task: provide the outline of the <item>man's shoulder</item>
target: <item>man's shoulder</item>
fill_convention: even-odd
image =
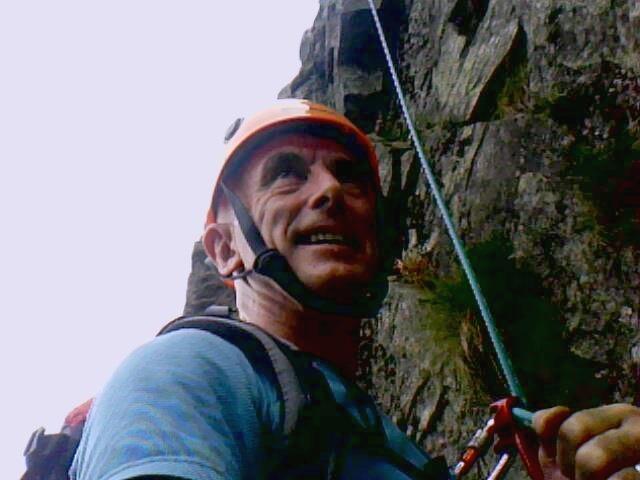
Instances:
[[[118,368],[97,399],[90,413],[73,469],[78,478],[109,478],[108,471],[133,476],[161,474],[187,478],[201,478],[188,472],[202,468],[216,472],[222,478],[237,478],[228,472],[240,469],[240,458],[251,458],[250,452],[258,447],[259,431],[278,429],[277,397],[272,387],[262,380],[242,351],[232,342],[205,331],[194,329],[185,329],[161,335],[136,349]]]
[[[112,379],[122,381],[144,379],[145,384],[151,381],[176,382],[183,382],[182,377],[197,373],[198,381],[206,381],[217,374],[227,372],[231,375],[253,376],[254,372],[246,357],[238,346],[225,339],[207,332],[194,329],[186,329],[158,336],[137,348],[127,356],[117,369]]]
[[[167,333],[156,337],[137,348],[128,357],[125,362],[144,363],[151,359],[163,363],[175,363],[184,364],[213,362],[237,366],[240,359],[245,356],[239,346],[225,338],[200,329],[188,328]]]

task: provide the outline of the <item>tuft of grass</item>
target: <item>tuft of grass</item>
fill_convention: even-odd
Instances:
[[[531,101],[528,89],[529,83],[529,68],[527,63],[521,63],[511,72],[498,96],[496,102],[496,110],[495,117],[502,118],[512,115],[515,113],[529,110]]]
[[[557,307],[552,303],[540,277],[531,270],[516,264],[512,257],[512,247],[504,237],[498,236],[469,249],[469,257],[506,347],[532,406],[541,406],[560,403],[576,406],[587,406],[606,397],[603,383],[595,377],[595,367],[588,365],[570,353],[563,339],[563,324]],[[424,300],[430,304],[430,314],[424,325],[446,349],[460,349],[460,334],[462,322],[472,316],[477,322],[481,318],[472,292],[466,279],[460,273],[448,278],[432,278],[425,284],[430,286],[425,291]],[[490,377],[490,363],[487,358],[478,358],[479,371]],[[483,378],[487,386],[495,385],[496,378]],[[483,351],[492,351],[488,346]]]
[[[394,267],[395,271],[408,283],[416,285],[423,288],[432,288],[432,279],[435,275],[435,271],[430,259],[426,256],[414,251],[409,251],[404,256],[402,260],[396,260]]]

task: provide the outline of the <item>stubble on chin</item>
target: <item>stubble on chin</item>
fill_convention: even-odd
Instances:
[[[324,271],[305,271],[298,274],[301,281],[311,290],[319,296],[330,299],[338,303],[344,304],[348,304],[360,297],[373,278],[374,273],[362,269],[343,269],[328,269]]]

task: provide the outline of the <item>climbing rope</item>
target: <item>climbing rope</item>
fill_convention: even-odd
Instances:
[[[526,406],[525,396],[509,358],[475,274],[469,261],[463,244],[458,235],[431,168],[427,160],[407,107],[404,95],[389,50],[379,17],[373,0],[368,0],[369,5],[377,30],[380,41],[385,54],[386,60],[401,107],[403,115],[408,126],[412,140],[427,178],[429,186],[444,220],[448,233],[453,243],[455,251],[459,259],[472,290],[490,337],[511,394],[516,397]]]

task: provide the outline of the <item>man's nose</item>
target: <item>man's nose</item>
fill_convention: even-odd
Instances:
[[[343,200],[343,186],[331,171],[325,168],[319,168],[314,172],[312,172],[310,185],[312,192],[308,202],[311,209],[316,209],[322,208],[329,209],[341,204]]]

